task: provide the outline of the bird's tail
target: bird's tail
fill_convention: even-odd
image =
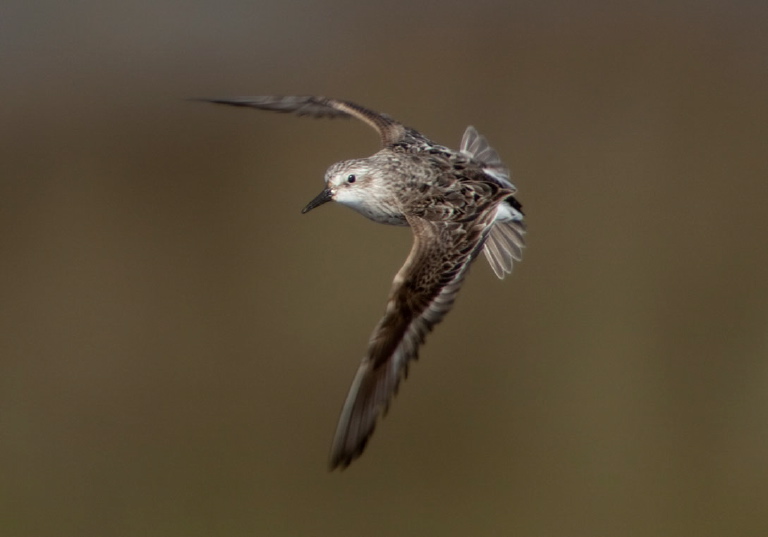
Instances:
[[[524,238],[525,230],[524,217],[519,203],[513,196],[509,197],[499,205],[493,224],[485,243],[483,251],[490,265],[497,277],[502,278],[512,271],[513,263],[522,259],[522,250],[525,245]],[[464,134],[461,144],[461,152],[480,163],[486,174],[499,182],[506,188],[515,193],[516,189],[511,182],[509,169],[502,162],[498,154],[490,145],[486,139],[474,127],[468,126]]]

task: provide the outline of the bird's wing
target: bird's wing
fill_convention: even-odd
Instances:
[[[378,417],[387,410],[390,400],[397,391],[400,380],[406,376],[409,362],[417,357],[419,347],[428,332],[441,321],[452,306],[470,264],[482,247],[492,221],[493,210],[470,222],[435,221],[409,216],[408,221],[414,233],[414,243],[408,258],[394,279],[385,314],[374,330],[369,343],[368,351],[356,374],[341,413],[332,446],[330,461],[331,468],[345,467],[361,454],[375,427]]]
[[[319,118],[326,117],[354,117],[373,127],[380,135],[383,146],[388,146],[403,140],[406,134],[407,130],[402,124],[385,115],[373,111],[351,102],[318,96],[250,96],[244,97],[213,99],[204,98],[199,100],[213,103],[269,110],[285,113],[294,113],[300,116],[306,115]]]

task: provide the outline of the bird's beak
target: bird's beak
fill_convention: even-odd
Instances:
[[[302,209],[301,213],[304,214],[317,207],[323,204],[333,200],[333,194],[330,189],[326,188]]]

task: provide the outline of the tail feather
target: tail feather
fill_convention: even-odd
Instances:
[[[497,277],[502,278],[512,272],[513,263],[522,260],[522,250],[525,246],[524,236],[525,228],[521,206],[513,196],[509,196],[506,200],[499,205],[495,220],[484,245],[483,251],[490,265]],[[501,183],[504,187],[512,192],[517,191],[510,179],[510,172],[501,160],[498,154],[490,145],[484,136],[478,133],[474,127],[468,126],[464,134],[460,148],[463,153],[481,164],[484,172]]]
[[[486,173],[496,179],[506,187],[515,192],[515,188],[510,181],[510,173],[507,167],[503,163],[497,152],[492,148],[484,136],[483,136],[472,126],[468,126],[462,139],[460,148],[461,152],[479,162],[483,164],[483,168]]]
[[[498,278],[503,279],[505,275],[512,272],[513,263],[522,260],[522,250],[525,246],[523,236],[526,230],[523,222],[514,220],[502,221],[497,220],[489,233],[485,243],[483,251],[491,267]]]

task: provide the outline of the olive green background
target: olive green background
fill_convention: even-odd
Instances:
[[[768,528],[768,5],[759,1],[573,2],[242,1],[4,2],[0,10],[0,535],[11,537],[82,536],[500,536],[764,536]],[[312,120],[186,101],[185,97],[317,93],[352,100],[392,115],[442,144],[457,147],[466,124],[476,125],[511,167],[529,223],[528,250],[512,276],[498,282],[482,257],[474,267],[453,311],[431,336],[363,457],[342,473],[328,473],[326,456],[340,406],[395,274],[410,248],[409,230],[378,225],[333,204],[302,216],[299,211],[319,190],[328,164],[377,151],[376,135],[359,122]]]

